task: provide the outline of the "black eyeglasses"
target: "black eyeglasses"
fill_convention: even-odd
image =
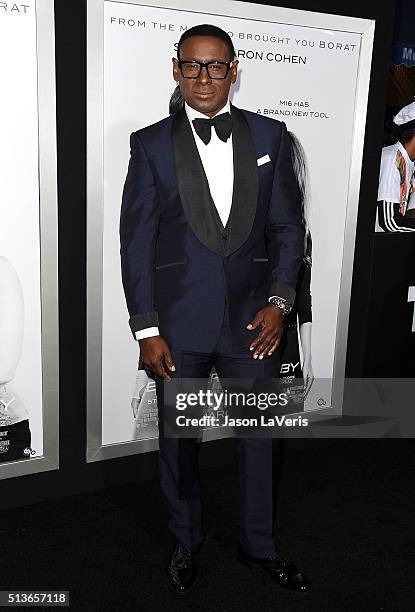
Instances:
[[[195,79],[199,77],[203,67],[206,68],[209,78],[214,79],[224,79],[227,77],[228,73],[232,66],[233,62],[211,61],[213,62],[204,63],[196,61],[188,61],[178,60],[178,64],[182,75],[185,78]]]

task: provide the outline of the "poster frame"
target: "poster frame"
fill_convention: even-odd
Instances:
[[[41,309],[41,353],[42,375],[42,415],[43,455],[0,464],[0,480],[30,474],[59,469],[59,355],[58,284],[58,224],[56,116],[55,43],[54,0],[34,0],[36,16],[37,91],[38,119],[39,232],[40,236],[40,287]]]
[[[104,142],[103,121],[104,117],[103,98],[104,82],[104,2],[119,3],[114,0],[89,0],[87,4],[87,447],[86,452],[87,462],[96,461],[158,450],[158,438],[153,438],[102,445],[102,339],[103,289],[102,285],[103,257]],[[261,21],[277,21],[284,24],[292,24],[297,17],[302,26],[357,33],[361,35],[361,42],[356,87],[352,150],[349,176],[342,266],[341,273],[333,371],[332,408],[340,415],[342,408],[354,255],[364,141],[375,26],[375,20],[359,18],[230,0],[210,0],[209,13],[213,15],[243,17]],[[150,6],[206,14],[202,7],[195,9],[192,0],[129,0],[128,4]],[[311,419],[318,418],[321,411],[317,410],[307,414]]]

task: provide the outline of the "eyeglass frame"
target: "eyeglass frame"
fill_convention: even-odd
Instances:
[[[210,79],[215,80],[222,80],[226,79],[235,62],[233,61],[226,62],[214,60],[206,63],[200,62],[196,60],[177,60],[178,66],[179,66],[182,77],[188,79],[195,79],[199,78],[203,68],[206,68],[206,71]],[[212,77],[209,72],[208,68],[209,64],[215,64],[226,65],[227,71],[224,77]],[[200,68],[198,75],[193,77],[187,77],[183,74],[182,65],[185,63],[194,64],[198,64]]]

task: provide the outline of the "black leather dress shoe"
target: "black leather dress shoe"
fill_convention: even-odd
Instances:
[[[182,594],[187,592],[194,587],[199,574],[198,566],[199,560],[199,553],[190,553],[178,542],[176,542],[167,568],[167,575],[170,589],[177,593]]]
[[[240,544],[238,544],[237,558],[243,564],[251,568],[257,567],[269,574],[278,585],[296,592],[305,593],[311,590],[311,584],[304,574],[280,555],[278,554],[268,558],[260,558],[254,557],[245,552]]]

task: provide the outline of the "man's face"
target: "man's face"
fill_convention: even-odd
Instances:
[[[179,82],[181,93],[189,106],[198,111],[212,117],[224,107],[227,101],[231,84],[236,81],[237,73],[237,60],[234,64],[225,79],[211,79],[204,66],[198,78],[184,78],[181,73],[177,59],[173,57],[173,74],[175,81]],[[207,36],[193,36],[184,41],[180,49],[180,61],[198,61],[204,63],[215,61],[230,62],[228,45],[219,38]]]

